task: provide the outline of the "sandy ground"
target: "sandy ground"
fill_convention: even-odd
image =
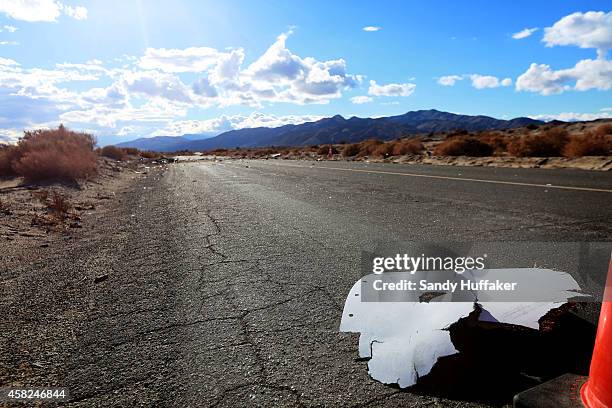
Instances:
[[[543,158],[535,158],[497,157],[468,157],[464,156],[452,157],[402,156],[383,160],[380,162],[387,162],[409,164],[424,164],[439,165],[462,166],[480,166],[497,167],[520,168],[545,168],[549,169],[562,168],[569,168],[587,170],[591,170],[608,171],[612,170],[612,156],[595,156],[576,158],[573,159],[561,157]]]
[[[99,165],[99,175],[94,179],[77,184],[63,183],[43,183],[27,184],[20,178],[0,179],[0,276],[5,275],[9,269],[25,262],[32,262],[46,257],[48,253],[55,252],[58,247],[69,245],[71,241],[82,238],[83,220],[92,217],[112,205],[114,201],[120,200],[118,193],[134,180],[147,175],[152,166],[148,164],[135,162],[123,163],[101,157]],[[65,216],[59,216],[48,206],[54,193],[60,194],[67,201],[69,208]]]

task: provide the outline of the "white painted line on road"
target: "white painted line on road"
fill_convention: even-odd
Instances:
[[[377,170],[368,170],[343,168],[324,166],[306,166],[283,164],[282,166],[306,168],[328,169],[333,170],[358,172],[376,174],[384,174],[405,176],[447,180],[466,181],[496,184],[533,187],[539,187],[549,189],[557,189],[583,191],[597,192],[612,193],[612,190],[608,189],[602,189],[585,187],[563,186],[559,185],[543,184],[530,183],[482,179],[431,175],[412,173],[397,172]]]

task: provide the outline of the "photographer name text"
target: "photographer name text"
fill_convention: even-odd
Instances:
[[[473,281],[469,280],[453,281],[449,280],[440,282],[430,282],[426,280],[413,281],[405,279],[394,282],[386,282],[382,279],[373,280],[373,289],[377,291],[427,291],[456,292],[458,289],[464,291],[515,291],[518,285],[518,282],[505,282],[497,280],[492,281],[488,280]]]

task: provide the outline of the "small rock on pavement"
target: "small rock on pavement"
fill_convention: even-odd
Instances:
[[[94,283],[100,283],[106,281],[109,277],[109,275],[107,274],[105,274],[94,278]]]

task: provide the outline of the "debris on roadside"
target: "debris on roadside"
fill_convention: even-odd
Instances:
[[[359,344],[359,357],[368,360],[368,370],[371,377],[385,384],[397,384],[402,388],[416,385],[432,372],[437,364],[447,357],[468,352],[477,355],[482,342],[479,336],[489,333],[496,333],[510,330],[517,342],[524,336],[536,346],[542,347],[542,341],[539,336],[546,336],[547,331],[541,328],[541,322],[545,322],[547,328],[551,326],[550,320],[567,308],[568,301],[575,297],[580,288],[576,281],[567,273],[545,269],[528,268],[487,270],[487,279],[494,277],[506,282],[510,277],[528,290],[535,290],[533,285],[528,285],[534,277],[548,282],[547,293],[540,296],[549,300],[540,302],[520,302],[487,298],[486,294],[475,292],[472,301],[450,301],[452,293],[442,293],[436,297],[429,293],[407,292],[405,301],[385,302],[362,302],[363,284],[375,279],[377,275],[367,275],[355,283],[347,297],[340,325],[340,332],[360,333]],[[483,360],[495,358],[489,354],[499,346],[491,343],[479,358]],[[502,335],[491,337],[501,342]],[[505,349],[500,345],[498,349],[503,355]],[[401,281],[400,272],[395,272],[397,279]],[[465,319],[469,319],[470,325],[464,325]],[[452,372],[445,372],[445,376],[453,376]],[[472,334],[466,335],[464,331],[469,329]],[[421,298],[422,294],[426,299],[425,303]],[[472,356],[470,361],[475,361],[476,357]]]

